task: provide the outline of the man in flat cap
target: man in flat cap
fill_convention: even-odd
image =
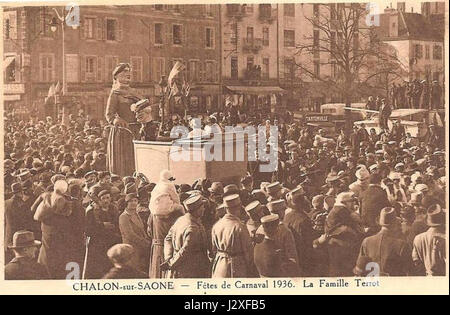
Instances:
[[[288,212],[284,218],[283,223],[292,231],[298,256],[298,263],[301,271],[304,276],[309,276],[311,275],[314,263],[312,255],[313,230],[312,223],[310,219],[304,210],[302,205],[305,197],[304,192],[302,187],[298,187],[287,194],[288,203],[291,207],[291,211]]]
[[[187,213],[178,219],[170,229],[164,241],[164,264],[160,267],[163,269],[169,269],[167,276],[169,278],[209,278],[211,271],[208,255],[209,244],[206,232],[201,222],[201,218],[205,210],[205,199],[200,195],[195,195],[184,201],[184,203]]]
[[[126,244],[116,244],[107,251],[107,255],[111,262],[113,266],[103,277],[103,279],[144,279],[149,278],[147,274],[132,267],[130,264],[135,254],[135,251],[132,245]]]
[[[109,207],[107,212],[101,206],[98,197],[98,193],[93,192],[90,203],[86,210],[85,225],[86,223],[86,235],[90,241],[88,244],[87,269],[86,274],[87,279],[99,279],[112,267],[106,254],[108,249],[115,244],[121,243],[121,239],[119,227],[119,215]]]
[[[391,207],[387,207],[381,210],[379,223],[381,230],[376,235],[368,237],[362,242],[358,259],[354,270],[355,276],[365,276],[374,269],[369,263],[375,263],[378,265],[380,276],[406,276],[410,275],[412,270],[411,247],[403,240],[399,237],[401,228],[401,219],[397,217],[395,209]]]
[[[13,240],[13,236],[17,231],[24,230],[32,231],[34,226],[31,212],[27,210],[26,206],[23,201],[23,188],[21,183],[14,183],[11,187],[11,191],[13,195],[11,198],[5,201],[5,210],[4,214],[5,224],[5,237],[4,241],[5,247],[5,261],[7,262],[13,258],[12,253],[8,249],[8,245],[11,245]]]
[[[239,218],[242,207],[239,195],[235,194],[224,197],[224,201],[227,213],[213,226],[212,233],[212,249],[215,253],[215,257],[213,262],[212,273],[212,278],[235,278],[250,277],[254,274],[253,255],[251,239],[248,231],[246,227]]]
[[[361,243],[363,232],[354,211],[357,200],[353,192],[342,192],[336,197],[336,201],[326,220],[325,229],[325,233],[318,241],[319,243],[326,243],[327,245],[329,260],[329,269],[328,276],[333,277],[352,276],[353,272],[354,262],[358,255],[358,251]]]
[[[369,186],[361,195],[361,207],[360,212],[363,225],[367,229],[367,233],[373,235],[379,231],[379,227],[377,223],[377,218],[383,208],[391,206],[386,192],[381,186],[381,176],[376,173],[372,174],[369,180]]]
[[[39,246],[42,245],[40,241],[35,240],[33,232],[22,230],[14,233],[12,244],[8,246],[14,253],[15,258],[5,265],[5,280],[44,280],[49,278],[46,268],[40,264],[36,262],[36,258]]]
[[[412,256],[417,275],[436,276],[446,276],[446,233],[445,229],[446,213],[438,203],[428,208],[426,222],[428,226],[428,230],[425,232],[416,236],[413,243],[414,244]]]

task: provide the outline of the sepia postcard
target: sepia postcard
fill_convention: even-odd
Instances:
[[[448,1],[362,1],[324,0],[254,1],[185,0],[159,1],[0,1],[2,36],[1,126],[0,241],[0,294],[102,294],[190,295],[183,306],[185,310],[264,310],[268,305],[261,295],[343,294],[348,295],[385,294],[427,295],[449,293],[448,270],[448,42],[449,26]],[[255,298],[230,300],[223,304],[196,299],[200,295],[249,295]]]

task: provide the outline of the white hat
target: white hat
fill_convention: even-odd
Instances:
[[[272,222],[279,220],[279,218],[278,214],[270,214],[272,215],[268,215],[261,218],[261,223],[264,224]]]
[[[369,178],[370,176],[370,175],[366,167],[362,167],[356,171],[355,176],[360,180],[365,180]]]
[[[355,194],[352,192],[343,192],[339,194],[338,194],[336,198],[336,203],[338,204],[342,204],[344,202],[356,200]]]
[[[172,179],[174,179],[174,178],[172,174],[169,170],[165,169],[160,172],[160,180],[164,180],[168,181]]]
[[[415,187],[415,189],[416,191],[421,193],[426,192],[429,190],[428,186],[425,184],[417,184]]]

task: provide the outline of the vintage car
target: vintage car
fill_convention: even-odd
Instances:
[[[400,121],[400,124],[405,127],[405,131],[411,134],[412,137],[419,138],[423,137],[427,133],[428,125],[434,124],[439,127],[444,125],[439,114],[435,111],[431,111],[424,109],[397,109],[393,110],[388,123],[388,127],[392,129],[392,121],[396,120]],[[370,119],[358,121],[355,122],[355,125],[359,125],[364,124],[365,129],[370,133],[370,129],[374,128],[377,133],[380,132],[380,128],[378,114],[374,114]]]

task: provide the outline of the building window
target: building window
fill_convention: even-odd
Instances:
[[[231,78],[234,79],[238,79],[238,57],[234,56],[232,57],[231,58]]]
[[[284,30],[284,46],[287,47],[295,47],[295,31],[293,30]]]
[[[319,17],[320,11],[319,4],[313,4],[313,14],[315,17]]]
[[[359,34],[355,32],[353,36],[353,51],[356,52],[359,50]]]
[[[259,5],[260,17],[265,18],[270,18],[271,16],[271,4],[261,4]]]
[[[53,82],[54,80],[54,56],[49,54],[44,54],[40,56],[40,81],[43,82]]]
[[[5,26],[5,39],[10,39],[10,21],[8,18],[4,20]]]
[[[214,82],[216,78],[215,73],[215,63],[212,61],[206,61],[205,66],[206,64],[206,80],[209,82]]]
[[[313,44],[315,49],[318,49],[319,47],[320,36],[320,32],[318,30],[314,30],[313,33]]]
[[[116,41],[117,39],[117,20],[113,19],[106,19],[106,39],[110,41]]]
[[[5,39],[17,39],[17,35],[18,31],[17,29],[18,25],[17,20],[17,11],[6,11],[8,12],[3,12],[3,16],[4,36]]]
[[[253,42],[254,34],[254,28],[252,27],[247,27],[247,42],[251,43]]]
[[[93,56],[87,56],[85,59],[85,80],[88,81],[94,81],[96,80],[97,64],[97,57]]]
[[[314,74],[316,77],[320,77],[320,62],[317,60],[315,60],[314,63]]]
[[[238,44],[237,43],[237,23],[235,23],[231,25],[231,26],[230,43],[234,45]]]
[[[423,46],[419,44],[416,44],[415,47],[415,56],[417,59],[421,59],[423,56]]]
[[[112,73],[115,68],[118,64],[119,63],[119,59],[118,56],[105,56],[105,76],[106,82],[112,82]]]
[[[130,58],[131,64],[131,78],[132,82],[142,82],[143,67],[142,62],[143,64],[142,57],[132,57]]]
[[[254,57],[252,56],[248,56],[247,59],[247,69],[248,71],[252,69],[254,64]]]
[[[333,4],[329,4],[330,10],[330,19],[332,20],[336,20],[336,5],[334,2]]]
[[[95,37],[95,31],[96,19],[94,18],[85,18],[84,24],[85,23],[84,27],[85,29],[85,38],[88,39],[94,39]]]
[[[433,48],[433,59],[436,60],[441,60],[442,58],[442,47],[439,45],[434,45]]]
[[[440,72],[433,72],[433,79],[434,81],[438,81],[439,83],[440,79]]]
[[[288,58],[284,60],[284,62],[285,74],[284,72],[285,79],[290,80],[294,80],[295,75],[294,66],[295,63],[293,59],[292,58]]]
[[[267,27],[263,27],[263,45],[265,46],[269,46],[269,28]]]
[[[336,62],[333,61],[331,64],[331,76],[333,79],[337,78],[337,66]]]
[[[269,58],[263,58],[263,60],[262,75],[263,79],[269,79],[269,72],[270,67]]]
[[[425,59],[428,59],[426,60],[430,59],[430,47],[429,45],[425,45]]]
[[[162,45],[163,43],[163,24],[161,23],[155,23],[155,30],[154,34],[155,38],[154,39],[154,43],[157,45]]]
[[[156,57],[154,60],[154,81],[158,83],[162,76],[166,74],[165,63],[165,59],[162,57]]]
[[[295,4],[284,4],[284,16],[295,17]]]
[[[162,5],[154,5],[154,9],[158,11],[163,11],[164,6]]]
[[[79,75],[80,69],[79,56],[75,54],[68,54],[64,57],[66,57],[66,81],[72,83],[79,82]]]
[[[330,35],[330,49],[332,52],[336,51],[336,32],[331,32]]]
[[[215,39],[214,28],[207,27],[205,32],[206,38],[205,37],[206,48],[214,48],[215,46]]]
[[[17,78],[18,79],[16,75],[16,65],[15,56],[7,56],[4,61],[4,67],[6,67],[4,73],[4,77],[5,83],[9,83],[16,82]]]
[[[176,24],[172,26],[173,46],[174,45],[181,45],[182,43],[182,26]]]
[[[198,81],[199,76],[199,72],[198,61],[196,60],[191,60],[189,63],[189,71],[188,73],[189,77],[189,81],[193,82],[194,81]]]
[[[213,15],[212,12],[212,5],[210,4],[205,4],[204,7],[206,16],[211,17]]]
[[[181,5],[173,5],[173,11],[176,13],[181,13]]]

